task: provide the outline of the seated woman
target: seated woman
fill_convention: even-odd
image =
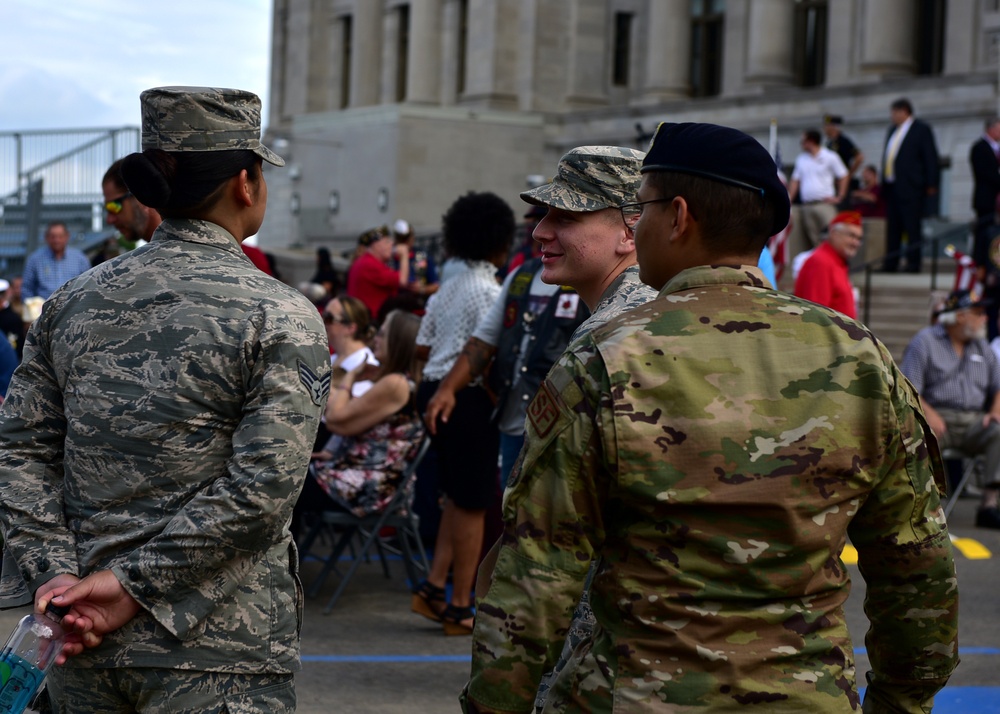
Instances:
[[[347,372],[366,363],[377,367],[379,363],[368,345],[374,332],[368,310],[360,300],[346,296],[339,296],[329,301],[322,312],[330,350],[334,385]],[[324,416],[320,425],[312,456],[314,460],[329,460],[340,439],[326,425]],[[353,382],[351,392],[353,397],[361,397],[373,384],[370,379],[362,379]]]
[[[339,378],[334,379],[325,413],[327,428],[342,437],[328,460],[314,463],[293,514],[292,532],[297,538],[300,534],[302,514],[327,510],[347,510],[360,516],[380,511],[391,498],[407,465],[407,459],[423,436],[423,426],[414,404],[415,385],[412,378],[415,355],[415,341],[421,318],[408,313],[393,311],[374,338],[374,352],[380,363],[378,367],[362,362]],[[352,393],[354,383],[367,378],[373,379],[373,386],[357,398]]]

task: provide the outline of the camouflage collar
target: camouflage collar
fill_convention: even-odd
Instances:
[[[151,242],[167,240],[178,240],[214,246],[242,256],[243,253],[239,243],[233,235],[217,224],[205,220],[189,219],[164,219],[151,238]]]
[[[754,265],[729,266],[723,265],[706,265],[687,269],[674,276],[661,290],[659,294],[661,296],[702,287],[727,284],[771,289],[760,268]]]

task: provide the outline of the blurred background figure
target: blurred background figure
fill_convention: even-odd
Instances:
[[[391,498],[407,465],[407,458],[423,437],[424,427],[415,406],[415,342],[420,323],[420,317],[401,311],[394,311],[388,314],[373,343],[377,365],[363,360],[347,371],[335,372],[324,416],[328,427],[339,438],[334,448],[312,467],[294,511],[292,531],[296,538],[302,536],[303,515],[327,510],[347,510],[360,516],[380,511]],[[371,387],[357,395],[356,384],[367,381]]]
[[[545,206],[531,205],[523,216],[524,222],[517,232],[522,238],[506,266],[505,274],[508,274],[521,266],[524,262],[540,257],[541,253],[541,244],[533,239],[533,233],[535,228],[545,216],[548,210]]]
[[[328,297],[332,298],[340,292],[342,285],[341,280],[333,264],[330,251],[326,248],[321,247],[316,250],[316,271],[310,282],[323,286]]]
[[[443,495],[444,505],[430,574],[414,593],[412,610],[442,624],[446,634],[471,634],[473,618],[472,587],[482,550],[486,511],[498,498],[499,432],[492,419],[495,401],[479,380],[456,392],[455,406],[450,419],[436,425],[432,449],[437,467],[437,488]],[[422,414],[441,382],[450,371],[479,322],[485,316],[502,289],[495,279],[496,270],[505,264],[515,229],[514,215],[509,205],[493,193],[469,193],[457,199],[444,215],[442,230],[445,246],[450,256],[467,261],[466,269],[444,284],[429,302],[417,340],[419,357],[427,360],[418,392],[418,409]],[[451,572],[453,585],[450,603],[444,590]]]
[[[27,258],[24,271],[22,291],[25,298],[39,297],[44,300],[70,279],[88,270],[92,267],[86,256],[78,249],[69,247],[70,234],[67,225],[61,221],[52,221],[47,225],[45,233],[45,246],[40,247]]]
[[[406,244],[394,244],[392,234],[386,225],[365,231],[358,239],[358,255],[348,270],[346,294],[361,300],[378,323],[381,308],[387,299],[396,295],[400,289],[408,284],[410,272],[409,249]],[[394,257],[398,262],[399,268],[394,270],[391,266]]]
[[[330,349],[333,379],[337,380],[344,374],[366,364],[377,367],[379,362],[369,345],[374,333],[367,307],[357,299],[347,296],[339,296],[329,301],[322,312]],[[339,437],[325,425],[325,414],[319,428],[313,455],[314,459],[331,459]],[[359,397],[372,387],[372,380],[365,378],[352,381],[352,396]]]
[[[885,218],[886,210],[879,183],[877,170],[874,165],[869,164],[863,168],[859,187],[851,192],[850,197],[851,209],[858,211],[864,218]]]
[[[433,257],[425,250],[416,248],[414,231],[406,220],[398,219],[393,226],[394,249],[391,265],[397,272],[402,268],[397,253],[402,245],[408,250],[409,278],[407,284],[400,287],[396,295],[386,299],[381,308],[382,317],[391,310],[400,309],[422,315],[427,299],[438,290],[440,283],[437,268]]]

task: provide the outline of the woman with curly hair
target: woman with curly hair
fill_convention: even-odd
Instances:
[[[471,592],[482,547],[485,514],[496,492],[499,433],[491,418],[494,406],[491,396],[481,383],[474,383],[456,393],[456,405],[448,422],[438,424],[432,440],[438,463],[438,486],[444,497],[442,518],[438,533],[431,573],[415,592],[411,609],[433,620],[442,622],[446,634],[472,634],[473,614]],[[475,328],[501,291],[495,277],[497,268],[504,264],[515,232],[515,217],[509,205],[493,193],[468,193],[455,201],[443,218],[443,237],[448,255],[463,260],[468,268],[444,284],[429,301],[417,340],[419,355],[427,359],[418,393],[418,407],[422,413],[441,380],[446,376]],[[454,582],[451,603],[446,600],[445,587],[450,571]]]

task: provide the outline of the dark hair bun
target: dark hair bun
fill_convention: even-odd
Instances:
[[[126,186],[139,202],[152,208],[161,209],[169,204],[172,193],[171,183],[175,173],[176,162],[169,154],[157,149],[148,149],[140,153],[132,153],[123,159],[121,172]]]

